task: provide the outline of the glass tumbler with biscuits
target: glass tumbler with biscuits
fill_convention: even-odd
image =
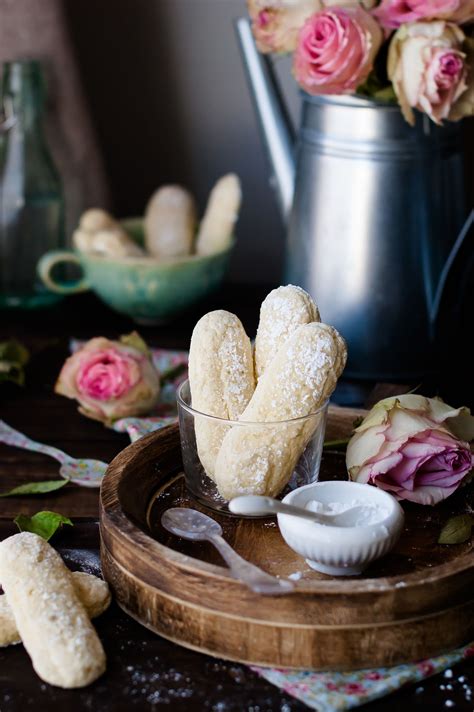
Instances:
[[[329,398],[345,365],[347,353],[345,342],[334,328],[321,322],[318,310],[311,297],[301,288],[290,285],[271,291],[262,304],[254,348],[237,316],[221,309],[204,315],[194,327],[189,354],[189,380],[182,384],[178,394],[178,406],[182,455],[187,488],[199,502],[215,510],[228,512],[227,503],[234,497],[245,494],[275,496],[317,480],[323,445]]]

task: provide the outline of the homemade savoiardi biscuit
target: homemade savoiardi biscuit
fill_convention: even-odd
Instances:
[[[305,417],[318,410],[330,396],[345,365],[347,354],[345,342],[333,327],[316,321],[299,327],[283,344],[260,378],[251,400],[238,420],[253,424],[242,427],[234,426],[225,435],[215,464],[215,480],[220,494],[226,499],[245,494],[253,494],[274,496],[282,490],[289,480],[298,460],[320,421],[321,414],[302,421],[280,422]],[[258,423],[270,423],[263,427]]]
[[[252,351],[250,341],[239,319],[232,313],[222,310],[216,310],[205,315],[197,322],[192,335],[189,356],[189,378],[192,407],[199,412],[227,420],[237,420],[246,407],[253,393],[255,386]],[[194,422],[196,441],[199,458],[208,476],[214,478],[215,460],[225,434],[229,427],[208,419],[196,416]]]
[[[185,189],[178,185],[167,185],[158,189],[151,197],[146,208],[144,221],[145,233],[145,245],[149,253],[160,260],[171,260],[191,254],[197,219],[195,201],[191,194]]]
[[[90,684],[105,671],[106,661],[104,650],[73,585],[71,575],[57,552],[42,538],[28,531],[7,538],[0,545],[0,580],[13,614],[19,634],[39,677],[50,684],[65,688],[81,687]]]
[[[94,618],[102,614],[108,607],[111,600],[111,596],[108,584],[98,577],[82,572],[72,572],[71,578],[76,594],[86,610],[89,617]],[[21,638],[17,628],[13,612],[8,602],[6,594],[0,597],[0,648],[13,644],[21,643]]]
[[[234,174],[227,174],[219,179],[211,191],[206,210],[201,223],[196,240],[196,254],[201,255],[211,255],[227,249],[231,243],[234,226],[238,217],[241,201],[241,189],[239,177]]]
[[[255,343],[255,370],[256,378],[259,379],[267,366],[282,345],[299,326],[320,320],[318,308],[309,294],[300,287],[292,285],[278,287],[268,294],[261,306],[259,323]]]

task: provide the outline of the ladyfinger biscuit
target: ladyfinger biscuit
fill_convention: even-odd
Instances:
[[[79,599],[84,606],[90,618],[94,618],[102,614],[109,606],[111,599],[110,591],[107,583],[98,577],[82,572],[73,572],[71,575],[73,585],[76,593]],[[21,642],[21,638],[17,628],[13,612],[8,603],[6,595],[0,596],[0,647],[3,647]]]
[[[292,285],[287,285],[278,288],[270,292],[261,305],[259,322],[255,344],[255,366],[256,378],[259,379],[267,366],[282,344],[299,326],[320,320],[318,308],[310,295],[300,287]]]
[[[92,252],[110,258],[135,257],[146,257],[145,251],[135,243],[125,231],[120,227],[109,229],[102,229],[93,234],[90,244]]]
[[[223,251],[230,246],[235,223],[238,217],[241,201],[241,190],[240,181],[237,175],[231,173],[220,178],[211,191],[205,213],[200,225],[196,241],[196,251],[198,255],[208,255]]]
[[[260,378],[251,400],[239,419],[252,425],[233,426],[225,436],[216,461],[215,479],[219,492],[226,500],[242,494],[277,495],[289,481],[297,462],[320,421],[322,414],[317,414],[302,421],[286,422],[315,413],[329,398],[345,365],[347,352],[345,342],[333,327],[317,322],[313,322],[299,327],[283,344]],[[265,426],[258,423],[270,423]]]
[[[197,323],[192,334],[189,357],[189,380],[191,393],[192,407],[202,413],[228,420],[236,420],[244,410],[251,398],[255,387],[252,352],[250,341],[239,319],[232,313],[222,310],[217,310],[204,315]],[[215,461],[224,436],[229,427],[208,419],[196,416],[194,423],[198,455],[207,474],[213,479]]]
[[[118,223],[113,216],[103,209],[97,208],[92,208],[85,211],[82,215],[79,222],[79,229],[83,231],[91,234],[104,229],[113,229],[118,227]]]
[[[164,260],[185,256],[191,253],[193,240],[197,221],[195,201],[191,194],[179,185],[167,185],[157,190],[150,199],[146,208],[144,224],[145,228],[145,245],[148,252],[155,257]]]
[[[0,545],[0,580],[13,613],[18,631],[39,677],[46,682],[64,688],[75,688],[90,684],[104,672],[106,664],[105,654],[99,639],[75,590],[70,573],[57,552],[42,538],[28,531],[7,538]]]

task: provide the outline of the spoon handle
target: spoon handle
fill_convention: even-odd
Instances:
[[[27,436],[8,425],[2,420],[0,420],[0,442],[20,448],[42,453],[50,456],[62,463],[67,463],[73,460],[70,456],[57,448],[37,442],[27,437]]]
[[[276,595],[286,594],[292,591],[294,587],[290,581],[282,580],[268,574],[259,568],[244,559],[220,536],[218,534],[209,536],[209,541],[215,546],[230,569],[234,577],[240,580],[244,583],[252,590],[261,594]]]
[[[324,515],[320,515],[312,511],[293,505],[287,505],[271,497],[255,495],[245,495],[233,499],[230,503],[230,510],[234,513],[248,515],[248,514],[259,516],[278,513],[282,513],[307,519],[314,522],[325,523],[329,518]]]

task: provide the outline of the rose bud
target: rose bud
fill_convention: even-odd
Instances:
[[[415,122],[414,108],[427,114],[435,123],[440,124],[449,116],[452,107],[467,88],[466,78],[467,70],[465,55],[462,50],[465,35],[457,25],[441,21],[416,23],[402,26],[394,35],[390,43],[387,69],[404,116],[412,126]]]
[[[459,8],[462,0],[382,0],[380,6],[372,13],[377,17],[384,28],[397,28],[406,23],[415,22],[420,20],[435,19],[449,19]]]
[[[145,343],[137,333],[123,337],[118,341],[111,341],[102,337],[93,338],[67,359],[63,366],[55,387],[55,392],[78,401],[80,412],[86,416],[109,425],[119,418],[147,414],[157,402],[160,391],[160,377],[152,362],[150,353]]]
[[[279,53],[292,52],[296,46],[298,32],[306,19],[314,12],[321,9],[322,5],[321,0],[248,0],[248,9],[252,22],[252,29],[258,49],[264,53],[274,52]]]
[[[311,94],[337,94],[354,92],[366,79],[371,70],[374,58],[383,40],[382,30],[371,14],[358,5],[354,7],[337,7],[316,13],[305,22],[298,36],[298,43],[294,57],[293,71],[296,79],[303,89]]]
[[[466,407],[455,409],[440,400],[409,394],[383,400],[375,405],[352,436],[347,448],[346,463],[350,478],[361,483],[370,483],[390,492],[399,499],[404,499],[423,504],[433,505],[448,497],[467,479],[474,465],[474,460],[468,442],[474,438],[474,418]]]

